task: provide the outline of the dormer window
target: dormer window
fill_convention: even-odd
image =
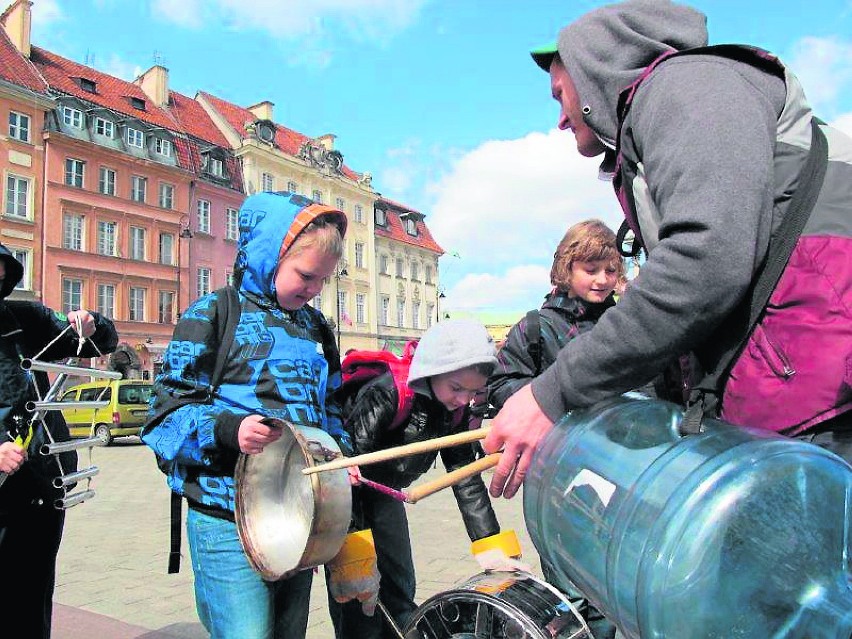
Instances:
[[[407,233],[412,236],[417,236],[417,227],[416,220],[411,217],[407,217],[404,221],[404,226]]]
[[[155,138],[154,143],[154,149],[156,153],[165,157],[172,157],[172,144],[170,140],[159,138]]]
[[[255,123],[256,134],[261,141],[271,144],[274,142],[275,136],[275,128],[274,124],[267,120],[260,120]]]
[[[141,110],[146,111],[146,104],[144,99],[134,96],[130,96],[130,103],[132,107]]]
[[[111,121],[101,117],[95,117],[94,122],[94,129],[96,134],[111,138],[114,136],[114,123]]]
[[[380,208],[375,208],[375,224],[379,226],[386,226],[387,222],[387,215],[385,210]]]
[[[208,152],[202,155],[202,169],[208,174],[218,178],[226,178],[225,169],[225,164],[223,159],[219,157],[215,157]]]
[[[62,115],[63,123],[67,126],[75,128],[82,128],[83,124],[83,114],[81,110],[67,106],[62,106]]]
[[[91,79],[81,77],[79,80],[80,87],[85,91],[91,93],[97,93],[97,83]]]
[[[126,141],[128,146],[140,148],[144,148],[144,136],[143,132],[137,129],[131,127],[127,127],[126,132]]]

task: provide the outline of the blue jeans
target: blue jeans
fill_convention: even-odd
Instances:
[[[194,574],[196,609],[201,622],[213,639],[297,639],[306,635],[313,570],[305,570],[290,578],[276,582],[266,582],[252,567],[241,546],[235,523],[214,517],[189,507],[186,526]]]

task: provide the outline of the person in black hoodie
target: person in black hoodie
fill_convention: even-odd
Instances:
[[[6,247],[0,244],[0,395],[0,479],[4,480],[0,486],[0,561],[3,577],[0,581],[0,599],[13,613],[18,636],[35,639],[50,638],[56,561],[64,524],[64,511],[55,507],[54,501],[64,495],[63,489],[53,487],[53,478],[76,471],[77,455],[73,451],[56,455],[41,455],[38,449],[52,437],[54,441],[66,441],[70,438],[67,426],[59,411],[47,411],[43,421],[31,421],[24,404],[38,397],[37,393],[43,396],[49,386],[47,375],[43,372],[28,373],[19,366],[22,359],[39,355],[39,360],[50,361],[76,356],[79,344],[77,332],[68,331],[43,353],[45,347],[71,325],[80,327],[82,336],[91,339],[81,348],[80,357],[91,357],[114,351],[118,338],[112,322],[96,313],[80,310],[64,315],[37,302],[6,300],[23,276],[23,267]]]

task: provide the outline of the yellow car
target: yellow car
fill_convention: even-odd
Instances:
[[[153,384],[149,381],[136,379],[124,379],[122,380],[103,380],[82,384],[66,389],[61,395],[59,401],[63,402],[96,401],[108,402],[106,406],[101,408],[70,408],[61,410],[72,437],[89,437],[96,436],[103,440],[105,445],[109,445],[115,437],[134,436],[139,434],[148,414],[148,402]]]

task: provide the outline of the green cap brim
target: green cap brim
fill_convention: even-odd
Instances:
[[[549,72],[553,58],[558,54],[557,42],[553,42],[536,48],[529,52],[535,63],[544,71]]]

